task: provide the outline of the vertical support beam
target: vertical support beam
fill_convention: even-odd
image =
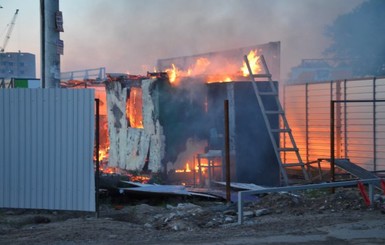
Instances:
[[[212,174],[211,167],[212,169],[212,164],[211,164],[212,162],[210,157],[208,157],[207,160],[208,166],[207,164],[208,178],[208,187],[210,190],[211,186]]]
[[[336,127],[336,134],[335,132],[336,139],[335,137],[336,145],[336,156],[337,158],[341,158],[341,143],[342,145],[341,138],[342,133],[341,128],[342,128],[341,121],[341,105],[342,107],[341,103],[337,103],[335,108],[336,112],[335,119],[337,120],[335,121]],[[341,80],[340,82],[339,80],[335,82],[336,88],[336,100],[341,100]]]
[[[283,99],[283,107],[284,111],[288,111],[286,109],[286,84],[284,84],[283,87],[282,95]],[[282,143],[280,138],[280,141],[279,139],[280,147],[285,148],[286,146],[286,140],[287,134],[288,133],[284,132],[281,137],[282,139]],[[282,158],[284,163],[288,162],[287,161],[286,154],[286,152],[282,152],[281,154],[281,158]],[[279,126],[280,128],[282,127],[281,123]],[[282,122],[278,122],[280,123]]]
[[[306,161],[308,164],[309,160],[309,99],[308,88],[309,84],[307,83],[306,82],[305,89],[305,132],[306,130],[305,134],[306,140],[305,138],[306,146]]]
[[[195,160],[195,156],[193,156],[192,166],[191,168],[193,169],[191,169],[193,172],[193,186],[195,189],[196,185],[196,169]]]
[[[200,187],[203,187],[204,185],[204,183],[202,183],[203,181],[202,169],[201,162],[201,158],[199,154],[197,155],[198,165],[199,179],[199,183]]]
[[[376,79],[374,76],[373,81],[373,102],[373,111],[372,109],[373,117],[373,171],[377,171],[377,146],[376,141],[377,143],[376,136],[376,130],[377,126],[376,121],[377,117],[376,116],[376,95]]]
[[[347,127],[347,103],[344,103],[344,158],[349,158],[348,155],[348,148]],[[344,99],[346,102],[347,98],[347,81],[345,78],[344,83]]]
[[[238,193],[238,224],[243,224],[243,202],[242,193],[240,190]]]
[[[333,97],[333,81],[331,81],[330,84],[330,102],[331,100],[330,109],[330,155],[330,167],[331,181],[334,182],[335,180],[335,148],[334,150],[335,142],[335,137],[334,133],[335,125],[334,126],[335,120],[335,111]],[[333,188],[331,190],[333,194],[335,192],[335,188]]]
[[[231,201],[230,184],[231,181],[230,176],[230,140],[229,133],[230,135],[229,128],[229,105],[228,100],[225,100],[224,103],[224,113],[225,119],[224,117],[225,129],[225,154],[226,174],[226,199],[227,203],[230,203]]]
[[[41,82],[42,88],[46,88],[45,68],[45,28],[46,30],[45,23],[45,0],[40,0],[40,46],[41,64],[40,62],[41,69],[40,67],[41,73]]]
[[[59,33],[56,29],[56,12],[59,11],[59,0],[40,0],[41,30],[41,76],[42,84],[43,88],[55,88],[59,87],[60,81],[60,55],[57,48],[58,42],[60,37]]]
[[[100,174],[100,167],[99,160],[100,162],[99,150],[100,142],[99,138],[100,134],[99,135],[100,125],[99,121],[100,117],[100,114],[99,109],[100,101],[99,99],[95,99],[95,105],[96,109],[95,118],[95,152],[96,156],[95,183],[95,201],[96,209],[95,207],[96,213],[96,218],[100,217],[99,216],[99,205],[100,207],[99,198],[99,192],[100,180],[99,182]]]
[[[334,108],[335,104],[333,100],[331,100],[330,105],[330,159],[331,165],[330,169],[331,177],[331,181],[334,182],[335,180],[335,156],[334,145],[335,147],[334,136],[335,138],[334,131],[335,110]]]

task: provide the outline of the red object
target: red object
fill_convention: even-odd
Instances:
[[[385,196],[385,183],[384,179],[381,179],[381,187],[383,191],[383,192]]]
[[[361,194],[364,200],[366,205],[369,206],[370,206],[371,202],[370,204],[370,200],[368,194],[366,192],[364,184],[362,182],[358,182],[358,186]]]

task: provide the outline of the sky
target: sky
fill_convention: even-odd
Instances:
[[[338,16],[350,12],[365,0],[167,0],[60,0],[60,9],[63,13],[64,31],[60,37],[64,42],[64,54],[61,58],[61,72],[106,67],[106,72],[123,72],[133,74],[146,74],[147,70],[152,71],[158,59],[183,56],[251,46],[276,41],[281,41],[281,78],[285,79],[291,68],[300,64],[302,58],[321,58],[323,50],[332,42],[324,36],[326,26],[331,25]],[[36,54],[37,73],[40,77],[40,0],[0,0],[0,37],[0,47],[3,43],[7,26],[10,22],[15,11],[20,9],[6,52],[22,51]]]

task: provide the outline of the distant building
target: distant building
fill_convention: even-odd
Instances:
[[[0,53],[0,78],[36,78],[36,62],[35,55],[30,53],[14,52],[8,52],[4,53]]]
[[[290,77],[288,82],[293,84],[297,83],[312,82],[325,81],[352,78],[352,70],[350,60],[338,59],[303,59],[300,65],[291,69]]]

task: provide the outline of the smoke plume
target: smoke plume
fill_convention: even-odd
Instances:
[[[66,48],[62,70],[75,70],[94,67],[106,66],[108,72],[128,72],[136,74],[151,70],[156,64],[157,59],[162,58],[175,57],[242,47],[265,43],[272,41],[281,41],[281,59],[282,65],[281,76],[284,80],[291,67],[297,65],[302,58],[318,58],[329,43],[323,35],[325,26],[331,23],[339,15],[348,12],[364,0],[333,0],[328,1],[310,0],[299,0],[295,1],[277,0],[266,1],[260,0],[193,0],[150,0],[136,1],[116,0],[112,1],[98,0],[82,2],[79,6],[72,1],[63,1],[61,5],[65,21],[65,32],[62,36],[66,44]],[[76,15],[68,12],[74,9],[73,4],[77,5]]]

